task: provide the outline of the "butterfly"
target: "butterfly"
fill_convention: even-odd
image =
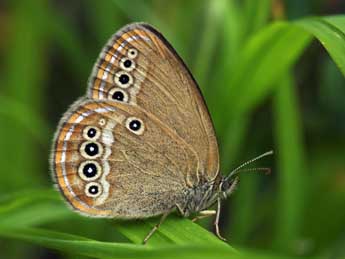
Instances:
[[[182,60],[163,35],[150,25],[143,23],[133,23],[125,26],[112,36],[101,52],[90,76],[86,95],[75,102],[62,117],[55,135],[51,157],[51,166],[55,183],[64,197],[74,210],[87,216],[126,219],[146,218],[161,215],[161,220],[144,239],[144,244],[170,213],[176,211],[184,217],[197,214],[196,219],[206,216],[215,215],[216,234],[221,238],[218,225],[219,221],[221,201],[231,194],[238,181],[236,174],[246,163],[236,169],[226,177],[221,176],[219,169],[219,152],[214,128],[206,104],[195,80]],[[218,204],[216,210],[206,210],[214,204]],[[248,162],[254,161],[272,152],[268,152]]]

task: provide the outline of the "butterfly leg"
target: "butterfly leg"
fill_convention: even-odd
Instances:
[[[192,219],[192,222],[196,222],[197,220],[212,216],[216,214],[216,211],[214,210],[203,210],[205,211],[200,211],[199,215],[198,215]]]
[[[221,240],[226,241],[226,239],[225,238],[221,236],[219,229],[219,222],[220,214],[221,204],[221,200],[219,197],[217,200],[217,208],[215,221],[214,223],[216,231],[216,234]]]
[[[158,230],[160,226],[164,221],[166,218],[170,213],[171,212],[166,212],[168,213],[163,214],[158,224],[155,225],[147,235],[144,239],[143,242],[143,244],[146,244],[147,242],[154,233]]]

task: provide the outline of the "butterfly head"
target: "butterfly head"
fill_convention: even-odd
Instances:
[[[271,173],[270,172],[270,168],[242,168],[264,157],[271,155],[273,155],[273,151],[268,151],[242,164],[236,168],[227,176],[222,178],[219,184],[219,197],[223,199],[227,197],[234,191],[237,184],[239,180],[239,173],[244,172],[264,172],[267,174]]]

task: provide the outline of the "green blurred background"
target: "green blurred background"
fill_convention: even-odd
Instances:
[[[340,0],[317,0],[307,1],[293,0],[277,1],[263,0],[229,1],[217,0],[159,1],[94,0],[75,1],[59,0],[11,1],[1,0],[0,5],[0,213],[6,213],[8,200],[14,197],[32,197],[44,199],[39,191],[52,189],[48,160],[53,133],[62,114],[72,102],[85,93],[87,80],[93,64],[103,45],[112,34],[125,24],[136,21],[146,21],[158,28],[168,39],[188,65],[201,87],[215,124],[221,153],[222,172],[225,174],[240,163],[273,148],[277,155],[260,161],[255,165],[272,167],[272,175],[243,174],[238,190],[227,202],[222,209],[221,230],[233,246],[292,255],[321,255],[336,258],[345,257],[345,82],[342,74],[319,42],[315,41],[297,53],[298,59],[286,70],[260,95],[242,84],[252,85],[268,76],[255,69],[261,59],[274,48],[272,39],[259,51],[260,55],[248,59],[250,63],[243,73],[243,49],[253,36],[272,21],[298,19],[306,16],[340,14],[345,12],[345,2]],[[69,233],[81,235],[99,240],[125,240],[107,221],[85,218],[60,208],[61,204],[46,203],[42,205],[29,204],[30,210],[20,206],[20,216],[8,218],[4,221],[20,225],[22,216],[34,225]],[[27,243],[0,238],[0,258],[76,258],[76,256],[45,249]],[[268,63],[273,73],[286,53],[280,53]],[[247,109],[241,109],[242,102],[251,102]],[[28,211],[38,211],[44,216],[40,218]],[[211,225],[207,220],[200,223],[212,230]],[[55,210],[56,214],[47,218],[43,215]],[[20,203],[21,199],[13,199],[12,204]],[[255,81],[251,80],[255,71]]]

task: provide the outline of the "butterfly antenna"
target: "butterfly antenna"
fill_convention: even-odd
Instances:
[[[270,172],[270,170],[266,168],[255,168],[248,170],[241,170],[241,169],[249,164],[250,164],[264,157],[268,156],[273,155],[273,150],[266,152],[244,163],[239,166],[232,171],[230,173],[225,179],[226,180],[230,179],[232,177],[236,174],[237,174],[242,171],[263,171]]]

